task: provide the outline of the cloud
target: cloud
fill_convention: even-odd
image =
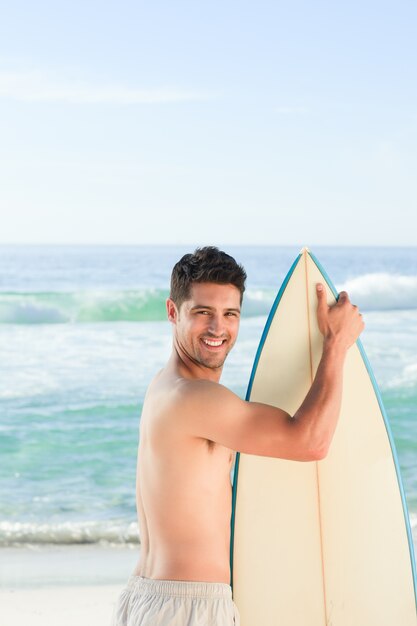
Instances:
[[[0,99],[10,99],[31,102],[59,102],[73,104],[94,104],[99,103],[122,104],[142,104],[176,102],[206,99],[213,96],[192,90],[185,90],[177,88],[140,89],[135,87],[113,84],[96,84],[75,80],[62,78],[50,73],[36,69],[27,71],[8,71],[0,70]]]

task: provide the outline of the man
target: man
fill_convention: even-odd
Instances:
[[[340,410],[344,359],[348,349],[356,340],[364,327],[361,314],[350,302],[346,292],[341,292],[338,302],[333,307],[328,307],[324,288],[317,284],[319,329],[324,336],[323,354],[311,389],[295,414],[264,404],[244,401],[219,383],[225,359],[237,339],[246,272],[233,258],[213,247],[206,247],[186,255],[174,266],[167,306],[168,318],[173,327],[173,349],[168,363],[153,379],[146,394],[141,418],[137,481],[137,504],[141,544],[140,560],[115,609],[113,626],[227,626],[241,622],[231,594],[229,559],[231,502],[230,472],[236,452],[303,461],[315,461],[325,457],[335,430]]]

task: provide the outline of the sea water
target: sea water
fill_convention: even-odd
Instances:
[[[0,545],[100,543],[116,545],[138,542],[135,503],[135,477],[139,422],[146,386],[171,353],[171,327],[166,320],[165,307],[172,265],[193,247],[46,247],[2,246],[0,256]],[[396,446],[413,527],[417,518],[417,248],[312,247],[313,251],[339,290],[347,289],[353,303],[360,306],[366,326],[361,338],[381,390]],[[247,268],[248,278],[239,338],[225,365],[222,382],[244,398],[256,349],[273,299],[300,247],[224,247]]]

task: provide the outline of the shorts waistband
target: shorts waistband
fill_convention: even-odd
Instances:
[[[188,581],[159,579],[152,579],[136,575],[132,575],[129,579],[128,586],[134,586],[137,591],[159,595],[207,598],[232,598],[232,590],[230,585],[226,583],[218,582]]]

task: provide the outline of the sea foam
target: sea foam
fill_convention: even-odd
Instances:
[[[2,521],[0,525],[0,547],[22,544],[102,544],[109,545],[134,544],[140,543],[137,522],[128,523],[119,521],[93,521],[50,523],[22,522],[14,522]]]

